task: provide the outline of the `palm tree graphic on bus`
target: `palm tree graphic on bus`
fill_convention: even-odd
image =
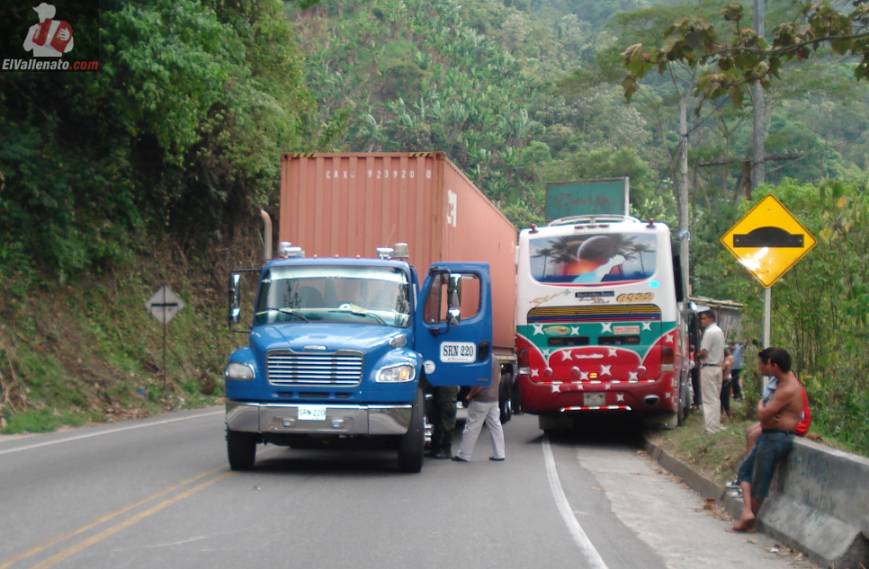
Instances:
[[[536,279],[543,282],[589,284],[614,281],[640,280],[650,277],[655,271],[655,239],[653,235],[592,234],[577,236],[564,236],[553,238],[540,238],[532,242],[531,260],[533,273]]]

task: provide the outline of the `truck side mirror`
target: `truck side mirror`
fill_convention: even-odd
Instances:
[[[229,298],[228,321],[230,327],[234,324],[238,324],[240,320],[240,316],[241,292],[240,288],[241,282],[241,274],[233,272],[229,276],[229,290],[228,288]]]
[[[262,270],[258,268],[236,268],[230,272],[228,282],[228,310],[227,315],[229,330],[233,333],[250,333],[250,328],[247,324],[247,318],[244,319],[244,328],[235,329],[234,326],[242,322],[241,306],[242,296],[241,291],[243,275],[252,273],[257,275]]]
[[[448,325],[458,325],[461,318],[461,274],[450,274],[448,286]]]

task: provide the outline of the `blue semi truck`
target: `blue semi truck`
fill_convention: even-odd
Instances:
[[[427,386],[488,386],[493,368],[491,283],[488,263],[433,263],[424,275],[409,263],[406,243],[389,248],[378,248],[376,258],[307,258],[301,247],[280,243],[278,256],[254,270],[259,276],[247,346],[234,350],[225,369],[226,403],[226,437],[229,465],[234,470],[252,469],[255,464],[258,443],[305,447],[313,441],[334,440],[351,443],[375,440],[395,449],[401,471],[420,472],[424,460],[424,392]],[[242,271],[230,274],[229,322],[237,328],[242,318]]]

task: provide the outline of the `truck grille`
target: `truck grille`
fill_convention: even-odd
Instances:
[[[267,367],[269,384],[276,386],[302,386],[306,387],[329,386],[354,386],[359,384],[362,376],[363,358],[361,354],[353,352],[317,353],[301,353],[285,351],[267,353]]]

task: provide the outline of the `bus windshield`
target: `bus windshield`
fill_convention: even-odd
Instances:
[[[599,233],[536,238],[529,241],[531,274],[536,281],[544,283],[562,283],[593,284],[610,282],[615,283],[642,280],[652,277],[656,269],[656,235],[647,233]]]
[[[254,324],[266,324],[284,322],[304,322],[368,324],[407,327],[410,320],[410,286],[406,275],[402,270],[385,267],[333,266],[317,265],[313,266],[288,266],[272,268],[263,280],[258,298]]]

